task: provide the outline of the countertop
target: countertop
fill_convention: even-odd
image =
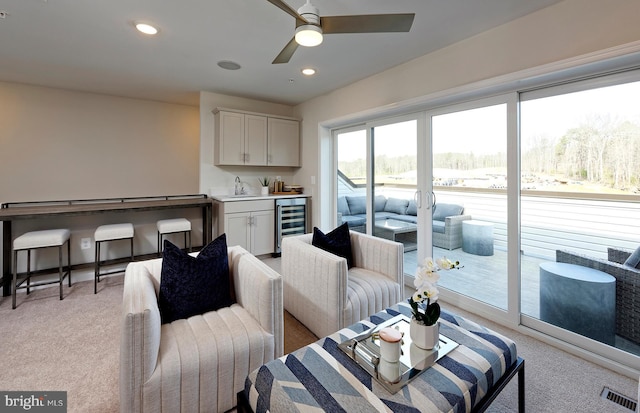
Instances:
[[[239,196],[235,195],[211,195],[211,197],[214,201],[225,202],[248,201],[258,200],[281,199],[291,198],[308,197],[311,195],[302,193],[302,194],[281,195],[279,194],[270,194],[266,196],[260,195],[243,195]]]

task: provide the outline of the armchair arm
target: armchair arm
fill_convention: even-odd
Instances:
[[[382,274],[403,286],[403,262],[404,248],[402,243],[397,242],[365,234],[353,231],[350,232],[354,266],[377,272]]]
[[[131,412],[142,411],[141,388],[155,370],[160,346],[161,326],[160,312],[158,308],[156,290],[154,283],[155,278],[149,270],[158,263],[138,262],[132,262],[127,266],[124,280],[120,354],[120,390],[121,410]]]
[[[339,329],[346,302],[348,276],[346,259],[335,255],[311,245],[312,234],[282,238],[282,273],[284,288],[284,307],[296,318],[318,337],[324,336]]]
[[[229,248],[230,271],[232,273],[237,303],[253,316],[265,330],[274,335],[274,358],[281,357],[284,353],[283,288],[281,275],[239,246]]]
[[[462,221],[467,220],[471,220],[471,215],[456,215],[450,216],[445,218],[445,234],[453,234],[457,232],[461,233],[462,229]]]

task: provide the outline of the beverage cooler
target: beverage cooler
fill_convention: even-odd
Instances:
[[[274,256],[279,256],[281,253],[281,244],[282,238],[291,235],[304,234],[308,232],[307,216],[308,208],[306,196],[298,198],[275,199],[275,217],[276,221],[275,226],[275,249]]]

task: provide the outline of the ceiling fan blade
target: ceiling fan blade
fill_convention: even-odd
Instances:
[[[307,22],[297,11],[292,8],[282,0],[266,0],[268,1],[277,7],[289,14],[296,19],[296,23],[298,27],[298,25],[307,24]]]
[[[295,41],[295,38],[292,38],[279,54],[273,61],[272,64],[278,64],[285,63],[289,62],[289,61],[296,50],[299,44]]]
[[[328,16],[320,18],[322,30],[324,34],[347,33],[363,33],[386,32],[406,32],[410,31],[415,15],[414,13],[408,13],[406,14],[390,14],[368,15],[334,16]]]

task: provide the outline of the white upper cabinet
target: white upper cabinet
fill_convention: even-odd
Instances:
[[[267,115],[221,109],[216,109],[214,113],[215,117],[215,126],[214,159],[216,165],[247,165],[270,166],[300,166],[300,142],[299,121]]]
[[[299,121],[268,117],[268,157],[267,161],[268,165],[283,166],[300,166],[300,148]]]

